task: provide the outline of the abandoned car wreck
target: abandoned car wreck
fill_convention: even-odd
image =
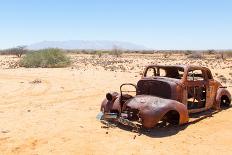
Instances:
[[[130,122],[139,122],[143,128],[152,128],[161,122],[168,124],[183,124],[189,122],[189,114],[205,111],[212,108],[218,110],[223,107],[228,107],[231,102],[231,95],[229,91],[217,81],[213,77],[210,70],[206,67],[181,65],[177,66],[148,65],[145,69],[141,78],[136,85],[130,83],[122,84],[120,87],[120,92],[111,92],[106,94],[106,98],[102,102],[100,110],[102,113],[102,119],[112,121],[118,121],[126,125],[130,125]]]

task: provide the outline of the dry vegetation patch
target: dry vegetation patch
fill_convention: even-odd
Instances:
[[[71,62],[69,58],[69,57],[66,56],[64,52],[58,49],[45,49],[39,51],[27,53],[22,59],[20,62],[20,64],[22,67],[31,68],[35,68],[39,67],[46,68],[54,68],[65,67],[69,66]]]

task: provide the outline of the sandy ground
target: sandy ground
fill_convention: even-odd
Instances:
[[[74,62],[73,67],[58,69],[41,69],[43,68],[31,69],[19,68],[13,69],[5,64],[18,59],[7,56],[0,56],[1,73],[0,82],[0,154],[91,154],[146,154],[232,154],[232,108],[227,109],[194,123],[182,126],[154,129],[150,132],[145,132],[141,135],[119,128],[113,128],[107,129],[101,128],[102,124],[96,120],[96,116],[99,111],[100,103],[106,92],[113,90],[118,91],[120,84],[126,82],[136,83],[144,66],[150,63],[169,64],[198,64],[207,66],[211,68],[213,73],[218,80],[223,80],[220,75],[225,76],[225,81],[231,93],[232,65],[232,60],[223,61],[221,60],[188,60],[184,57],[163,59],[147,55],[125,55],[119,58],[115,58],[104,56],[100,58],[90,55],[71,55]]]

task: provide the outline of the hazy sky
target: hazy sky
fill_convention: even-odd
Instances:
[[[232,0],[142,0],[0,0],[0,48],[6,48],[19,45],[25,45],[45,40],[52,41],[79,40],[99,40],[128,41],[134,43],[143,45],[150,48],[161,49],[232,49]]]

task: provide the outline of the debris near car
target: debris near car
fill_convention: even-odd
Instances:
[[[38,84],[42,83],[42,80],[38,79],[36,79],[28,83],[33,84]]]
[[[97,116],[97,118],[100,122],[106,126],[107,127],[102,127],[105,128],[113,128],[118,126],[118,123],[128,126],[132,127],[132,131],[136,132],[140,132],[139,131],[140,126],[139,126],[135,123],[125,118],[123,118],[123,114],[122,113],[120,117],[117,113],[104,113],[100,112]]]
[[[210,70],[206,67],[186,65],[171,66],[153,65],[148,65],[145,69],[141,78],[136,84],[127,83],[120,85],[120,93],[114,92],[107,93],[105,99],[102,101],[100,110],[102,116],[100,120],[107,122],[110,124],[115,124],[119,123],[133,128],[137,130],[141,127],[149,129],[154,127],[158,124],[170,125],[177,124],[175,125],[188,123],[190,114],[202,112],[211,109],[219,110],[224,107],[229,107],[231,102],[231,95],[229,91],[217,81],[213,77]],[[128,90],[124,87],[133,87]]]

